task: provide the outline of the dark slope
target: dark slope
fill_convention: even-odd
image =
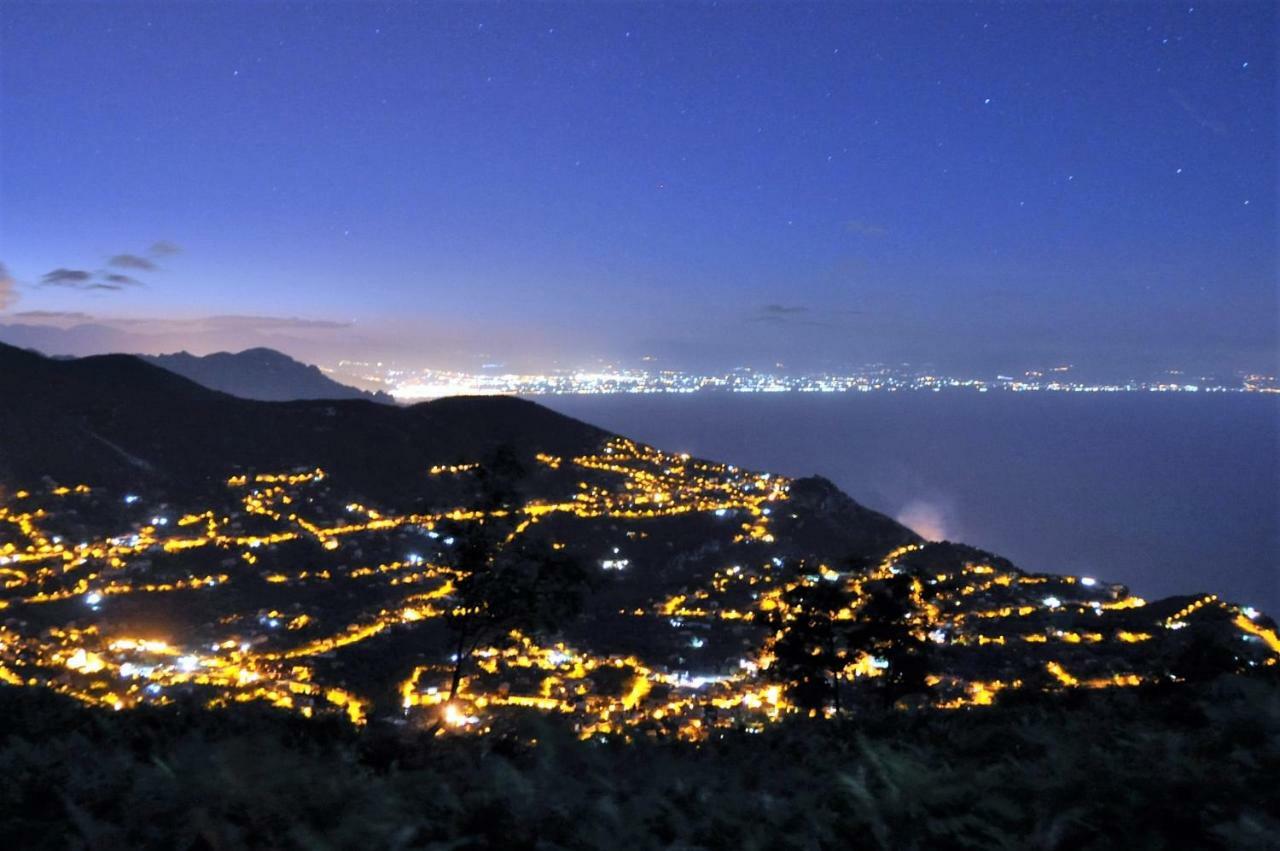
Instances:
[[[35,483],[47,476],[61,483],[82,482],[123,488],[146,482],[178,492],[203,491],[237,469],[279,470],[318,466],[343,479],[347,486],[372,496],[389,499],[407,494],[431,465],[475,459],[506,443],[528,456],[539,450],[564,455],[590,450],[608,435],[603,431],[525,401],[506,397],[454,398],[401,409],[364,400],[273,402],[244,400],[206,388],[133,356],[109,355],[62,362],[0,344],[0,443],[0,480],[13,486]]]
[[[264,401],[365,399],[387,403],[395,401],[388,394],[371,393],[344,385],[329,378],[315,366],[300,362],[280,352],[266,348],[253,348],[238,353],[220,352],[204,356],[196,356],[186,352],[152,356],[139,356],[144,360],[210,388],[243,398]]]

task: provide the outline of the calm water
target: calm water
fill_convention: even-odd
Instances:
[[[1125,583],[1147,598],[1206,590],[1280,615],[1280,399],[1254,396],[921,394],[820,395],[759,395],[552,397],[537,400],[557,410],[659,447],[794,476],[821,473],[863,504],[892,515],[926,535],[967,542],[1005,555],[1026,569],[1082,574]]]

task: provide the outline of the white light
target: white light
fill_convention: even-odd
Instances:
[[[125,662],[120,665],[119,672],[122,677],[133,677],[137,671],[136,667],[133,663]]]
[[[96,606],[100,604],[103,598],[99,592],[92,592],[86,595],[85,600],[86,604],[90,606]]]
[[[192,655],[188,655],[179,658],[177,661],[180,670],[184,672],[192,672],[198,667],[199,663],[198,657]]]
[[[1091,577],[1081,577],[1079,581],[1083,585],[1087,587],[1091,587],[1096,585],[1096,580]]]
[[[705,642],[702,638],[694,636],[690,639],[689,643],[691,647],[695,648],[700,648],[704,646]]]
[[[1257,609],[1247,606],[1242,609],[1242,613],[1249,619],[1257,619],[1261,613]]]
[[[125,504],[133,504],[139,501],[139,497],[137,495],[129,494],[124,497]]]
[[[1045,597],[1042,604],[1049,608],[1056,608],[1061,606],[1061,601],[1057,598],[1053,596]]]

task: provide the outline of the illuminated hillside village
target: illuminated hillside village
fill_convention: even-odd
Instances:
[[[463,499],[479,463],[467,460],[418,472],[441,503],[410,514],[364,505],[320,469],[280,473],[234,472],[215,504],[178,506],[153,493],[108,493],[84,484],[8,492],[0,503],[0,580],[3,584],[0,678],[11,684],[48,688],[94,705],[118,709],[192,699],[213,706],[259,700],[306,715],[339,712],[358,725],[378,716],[475,735],[518,713],[553,713],[568,720],[583,737],[608,734],[701,738],[728,727],[758,730],[798,709],[770,671],[802,586],[839,588],[848,598],[833,617],[856,622],[878,585],[905,576],[910,586],[909,635],[929,648],[927,690],[915,703],[944,710],[991,703],[1001,691],[1119,688],[1179,676],[1170,664],[1191,635],[1209,633],[1227,642],[1239,670],[1278,664],[1280,645],[1273,622],[1257,611],[1207,596],[1146,603],[1123,588],[1089,578],[1029,574],[994,556],[956,545],[923,543],[885,518],[862,509],[822,480],[793,480],[669,454],[614,437],[588,456],[530,458],[537,494],[513,510],[481,511]],[[446,615],[456,603],[455,529],[502,520],[510,530],[504,543],[532,535],[587,567],[598,583],[583,613],[550,640],[516,632],[476,652],[452,699]],[[861,651],[840,656],[835,676],[850,693],[873,687],[888,665],[880,653]],[[848,527],[853,509],[885,522],[871,538]],[[858,566],[846,562],[852,534],[878,555]]]

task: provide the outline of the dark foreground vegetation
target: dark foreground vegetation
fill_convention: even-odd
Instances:
[[[1280,682],[1224,677],[1198,686],[1067,695],[1050,701],[951,713],[890,713],[837,724],[799,721],[760,735],[739,734],[705,744],[582,742],[551,726],[539,727],[535,746],[510,737],[429,739],[389,724],[357,731],[334,719],[310,721],[250,705],[225,712],[173,707],[106,714],[38,690],[0,688],[0,826],[7,848],[102,848],[227,849],[250,848],[886,848],[1275,848],[1280,835]]]

